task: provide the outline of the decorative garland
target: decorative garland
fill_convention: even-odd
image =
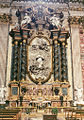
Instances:
[[[68,0],[59,0],[61,1],[57,0],[43,0],[43,2],[47,2],[58,3],[56,2],[61,3],[67,3],[67,1]],[[84,0],[69,0],[68,2],[69,2],[76,3],[74,2],[83,3],[84,5]],[[26,2],[31,1],[31,2],[38,1],[40,0],[12,0],[14,1],[21,2],[22,1]]]

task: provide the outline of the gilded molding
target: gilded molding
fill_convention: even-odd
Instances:
[[[82,24],[84,28],[84,16],[77,16],[79,17],[76,16],[72,17],[72,16],[68,19],[71,25],[76,24],[76,25],[79,24],[79,25]]]

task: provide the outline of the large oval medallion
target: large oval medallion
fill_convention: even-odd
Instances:
[[[41,82],[42,83],[46,82],[50,77],[52,69],[52,48],[49,43],[49,42],[46,38],[42,37],[35,37],[31,42],[29,46],[28,47],[28,69],[29,75],[34,82],[37,83]]]

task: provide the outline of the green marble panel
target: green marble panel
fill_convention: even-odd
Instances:
[[[17,95],[18,93],[18,87],[12,87],[12,95]]]

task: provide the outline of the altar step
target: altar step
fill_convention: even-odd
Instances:
[[[40,110],[36,113],[31,114],[30,113],[29,118],[32,118],[32,120],[43,120],[43,115],[45,114],[44,111]],[[65,120],[65,116],[64,113],[58,113],[58,118],[57,116],[58,120]],[[47,113],[48,115],[50,114],[48,113]]]
[[[43,112],[42,111],[40,112],[34,113],[29,115],[29,118],[32,118],[32,120],[43,120]]]
[[[0,120],[18,120],[18,114],[20,111],[21,110],[16,110],[4,109],[0,109]]]

